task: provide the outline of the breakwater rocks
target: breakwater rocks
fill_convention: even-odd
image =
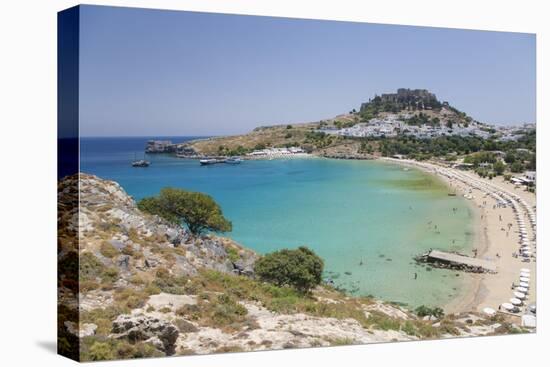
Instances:
[[[417,263],[426,264],[431,267],[436,268],[453,270],[474,273],[497,273],[496,265],[493,262],[486,260],[471,257],[455,252],[446,252],[435,250],[431,250],[428,252],[414,257],[414,259]]]

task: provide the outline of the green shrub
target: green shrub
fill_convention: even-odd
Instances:
[[[441,320],[439,328],[441,333],[446,334],[448,334],[456,336],[460,335],[460,331],[459,330],[454,324],[451,320]]]
[[[418,336],[422,338],[439,338],[441,335],[440,330],[436,328],[429,323],[425,322],[418,322],[416,323],[417,333],[416,331],[417,336]]]
[[[143,358],[164,356],[164,353],[160,352],[153,345],[144,342],[130,343],[125,340],[120,340],[92,337],[86,337],[82,339],[81,352],[81,357],[82,361],[97,361],[117,359]]]
[[[112,258],[118,255],[120,253],[119,252],[112,244],[107,241],[102,241],[100,249],[100,253],[107,258]]]
[[[200,300],[198,304],[188,304],[183,306],[176,311],[176,315],[186,317],[187,319],[197,321],[200,325],[220,328],[233,331],[238,330],[247,325],[247,309],[236,301],[234,298],[226,294],[222,294],[209,301]]]
[[[118,277],[118,269],[111,267],[106,267],[96,256],[89,252],[86,252],[81,255],[80,260],[80,271],[79,273],[81,282],[86,281],[96,281],[99,277],[105,284],[103,285],[109,285],[116,281]]]
[[[431,308],[427,306],[423,305],[421,305],[415,309],[415,312],[419,317],[432,316],[438,319],[440,319],[444,317],[444,312],[442,308],[438,307]]]
[[[132,288],[125,288],[124,290],[118,291],[114,294],[114,298],[118,305],[122,307],[127,307],[128,309],[132,309],[139,308],[143,307],[149,296],[147,292],[143,291],[139,291]]]
[[[233,247],[228,247],[230,248],[226,248],[226,251],[230,260],[233,262],[235,262],[239,260],[240,258],[239,253],[237,249]]]
[[[411,321],[407,321],[401,326],[401,330],[407,334],[408,335],[414,336],[417,335],[415,326],[414,325]]]
[[[255,266],[255,273],[261,280],[269,282],[279,286],[290,286],[305,294],[317,285],[321,283],[324,264],[323,260],[312,251],[306,247],[300,247],[296,250],[284,249],[268,254],[256,261]]]
[[[108,343],[104,342],[94,342],[89,349],[88,356],[89,354],[89,359],[93,361],[110,360],[115,358],[112,347]]]
[[[115,305],[102,308],[96,308],[92,310],[86,311],[82,311],[80,314],[80,323],[95,323],[98,327],[96,330],[96,335],[106,336],[111,333],[112,325],[112,321],[121,314],[126,313],[130,311],[126,306],[122,307],[119,305]]]
[[[157,287],[161,291],[166,293],[177,294],[187,294],[185,286],[188,284],[188,278],[184,276],[175,276],[171,274],[166,268],[159,268],[156,273],[155,279],[153,282],[153,286]]]
[[[245,307],[238,303],[231,297],[225,294],[220,294],[217,298],[216,302],[211,302],[211,315],[212,319],[216,325],[229,325],[236,322],[242,322],[247,313],[247,309]]]
[[[351,338],[334,338],[336,339],[332,339],[328,340],[331,346],[339,346],[352,345],[356,342]]]

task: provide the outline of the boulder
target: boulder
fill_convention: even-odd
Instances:
[[[120,251],[125,247],[125,243],[123,241],[116,239],[111,239],[109,242],[110,244],[118,250]]]
[[[169,242],[174,245],[178,245],[183,241],[185,237],[184,232],[182,229],[171,227],[173,228],[167,227],[166,228],[164,234]]]
[[[251,276],[254,274],[254,265],[256,258],[251,256],[252,257],[245,258],[241,258],[235,262],[233,264],[236,273],[244,275]]]
[[[80,338],[86,337],[95,335],[95,333],[97,329],[97,325],[92,323],[84,323],[80,325],[80,329],[79,327],[78,329],[76,323],[69,321],[65,321],[64,325],[67,329],[68,332]]]
[[[172,324],[156,317],[141,314],[137,315],[122,314],[118,316],[113,322],[112,337],[128,339],[131,343],[139,341],[155,341],[154,346],[168,355],[173,355],[175,352],[175,344],[179,334],[178,328]]]
[[[130,256],[128,255],[119,255],[116,260],[116,265],[123,271],[129,271],[130,260]]]

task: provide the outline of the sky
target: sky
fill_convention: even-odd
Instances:
[[[388,25],[141,9],[92,6],[82,6],[80,18],[80,132],[82,136],[201,136],[245,133],[258,126],[316,121],[348,112],[376,94],[395,92],[399,88],[427,88],[439,98],[482,122],[505,125],[535,122],[535,35],[531,34]]]

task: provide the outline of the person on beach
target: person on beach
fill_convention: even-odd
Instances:
[[[416,280],[418,275],[415,271],[414,276],[414,280]]]

